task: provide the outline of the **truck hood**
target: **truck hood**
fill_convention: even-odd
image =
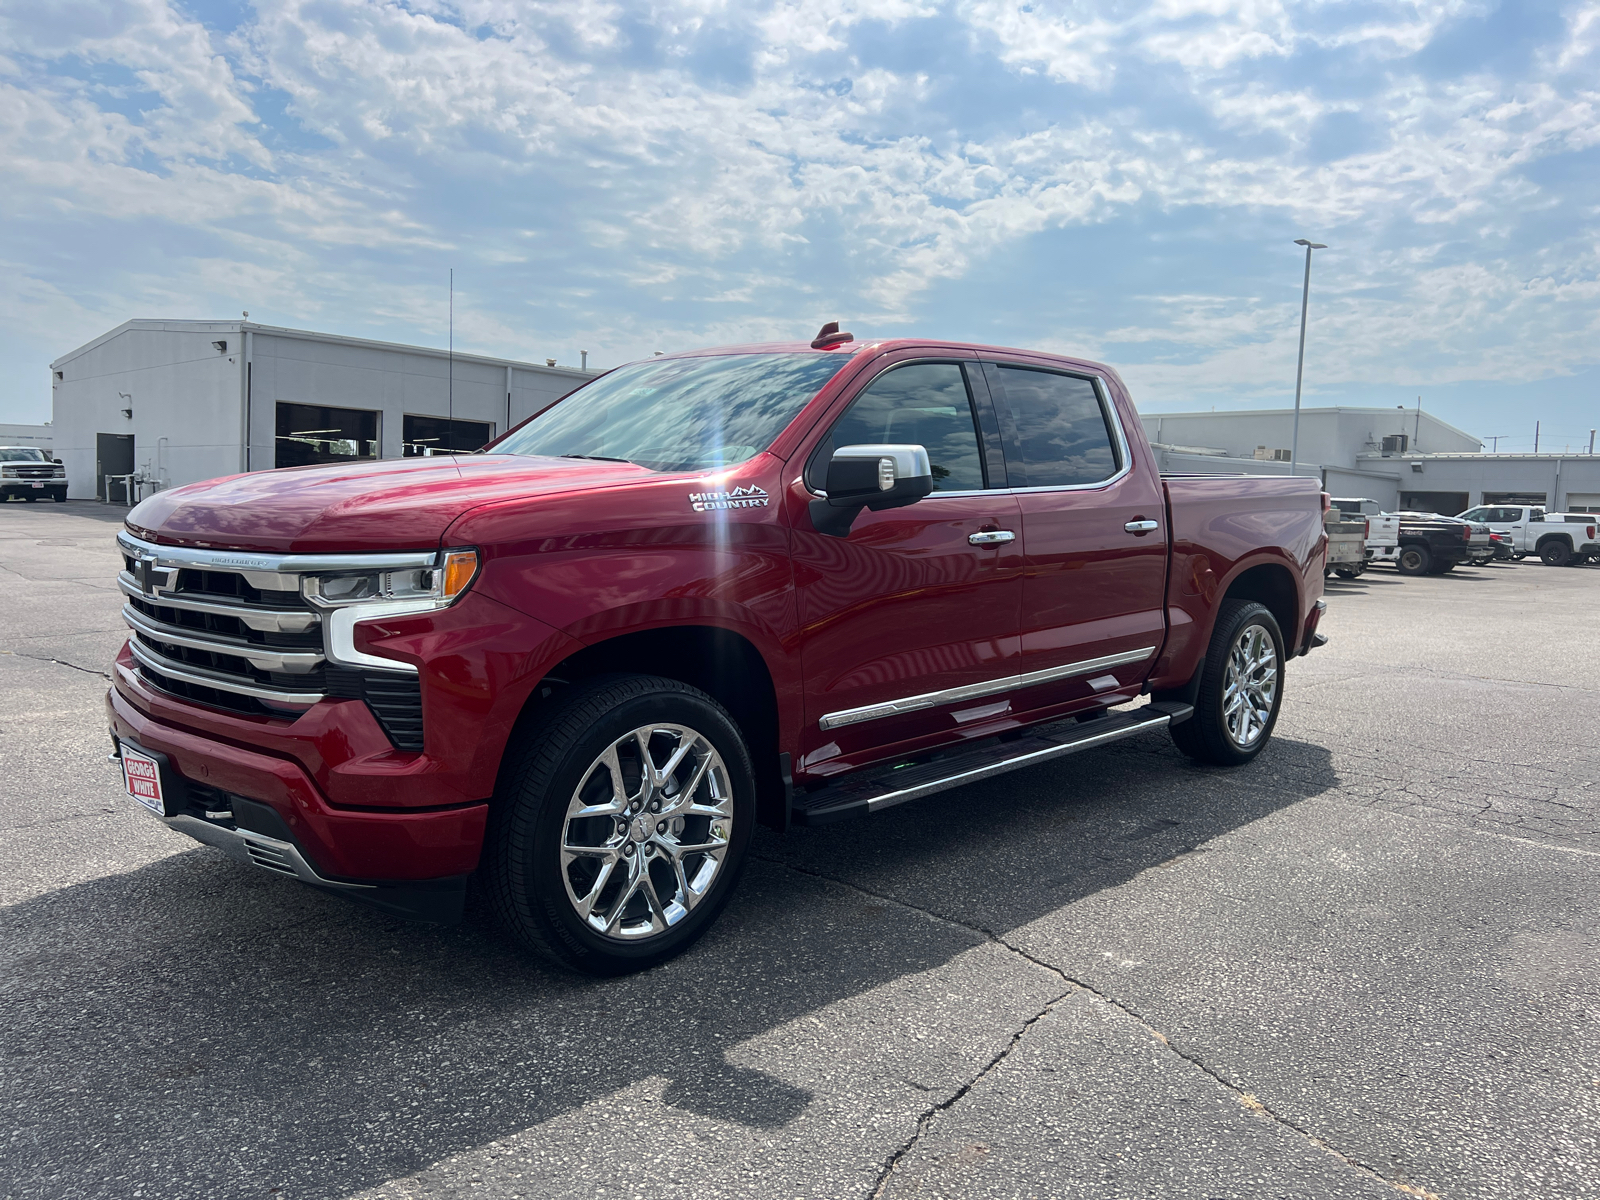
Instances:
[[[284,553],[415,550],[436,548],[449,525],[469,509],[497,500],[535,497],[659,479],[660,474],[634,464],[499,454],[386,460],[263,471],[221,478],[156,493],[131,510],[126,523],[136,535],[165,544]]]

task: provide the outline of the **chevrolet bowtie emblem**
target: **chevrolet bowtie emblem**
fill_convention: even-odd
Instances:
[[[156,560],[153,555],[143,555],[138,559],[137,568],[137,580],[140,590],[150,596],[155,593],[154,579]]]

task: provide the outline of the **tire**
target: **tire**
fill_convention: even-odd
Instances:
[[[1281,707],[1285,656],[1282,633],[1270,610],[1255,601],[1223,600],[1204,663],[1193,716],[1169,731],[1181,752],[1200,762],[1226,766],[1239,766],[1254,760],[1271,737]],[[1256,704],[1228,711],[1230,680],[1242,670],[1247,678],[1255,677],[1257,686],[1244,694],[1255,697]],[[1264,697],[1262,684],[1270,682],[1270,697]],[[1256,666],[1246,666],[1253,656]]]
[[[1397,570],[1400,574],[1416,576],[1429,573],[1432,567],[1432,554],[1425,545],[1407,545],[1401,547],[1395,561]]]
[[[1334,573],[1341,578],[1348,580],[1352,580],[1358,577],[1363,571],[1353,568],[1339,567],[1341,568],[1335,568]]]
[[[1558,567],[1567,565],[1572,557],[1572,552],[1569,545],[1558,538],[1546,542],[1537,549],[1541,562],[1548,566],[1554,566]]]
[[[703,934],[727,902],[742,870],[755,819],[755,773],[745,743],[730,715],[708,695],[675,680],[639,675],[611,675],[582,683],[513,738],[494,803],[484,853],[489,899],[501,923],[520,944],[570,970],[610,977],[644,969],[679,954]],[[676,760],[681,764],[651,786],[642,767],[647,753],[657,774]],[[580,802],[603,812],[573,819],[570,808]],[[720,847],[720,854],[678,849],[684,846]],[[616,792],[622,792],[627,811],[614,809]],[[645,749],[634,737],[646,731]]]
[[[67,502],[67,497],[65,490],[59,490],[53,493],[53,498],[55,502]]]

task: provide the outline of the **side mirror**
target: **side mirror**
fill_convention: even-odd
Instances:
[[[64,465],[62,460],[58,458],[52,459],[53,465]]]
[[[854,520],[863,508],[879,511],[909,505],[932,493],[933,485],[930,459],[924,446],[905,444],[871,444],[840,447],[834,451],[826,475],[826,496],[812,501],[808,508],[814,527],[821,533],[842,538],[848,536]]]

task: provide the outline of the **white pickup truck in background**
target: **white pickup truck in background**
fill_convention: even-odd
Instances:
[[[1366,498],[1332,498],[1329,507],[1345,515],[1349,520],[1361,519],[1366,522],[1365,541],[1365,556],[1367,565],[1376,562],[1395,563],[1399,552],[1399,518],[1383,512],[1377,501]]]
[[[1554,566],[1579,565],[1588,561],[1600,561],[1600,515],[1579,513],[1552,513],[1539,506],[1482,505],[1463,512],[1460,518],[1485,524],[1497,532],[1510,532],[1513,537],[1513,549],[1518,557],[1531,553],[1538,555],[1545,564]]]

